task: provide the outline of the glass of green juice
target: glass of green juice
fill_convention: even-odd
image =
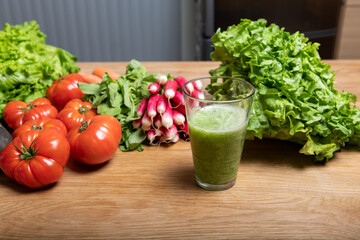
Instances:
[[[224,77],[219,77],[213,76],[194,79],[189,81],[184,84],[182,89],[185,101],[186,113],[186,117],[189,128],[190,139],[195,173],[195,178],[197,185],[208,190],[225,190],[230,188],[235,184],[242,153],[250,111],[255,91],[254,85],[240,78]]]

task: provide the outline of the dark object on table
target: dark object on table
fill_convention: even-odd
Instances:
[[[6,128],[6,126],[5,128],[1,122],[0,125],[0,151],[4,149],[2,148],[6,148],[4,147],[13,140],[13,138],[9,132]]]

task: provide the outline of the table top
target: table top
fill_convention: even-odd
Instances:
[[[360,148],[347,147],[336,153],[334,158],[325,164],[314,164],[313,157],[303,155],[298,153],[300,146],[289,142],[265,139],[265,140],[246,141],[236,185],[229,190],[216,192],[201,189],[195,184],[190,142],[184,142],[168,145],[146,147],[142,152],[117,152],[113,159],[99,166],[86,166],[70,161],[66,167],[63,176],[58,183],[37,190],[33,190],[18,184],[0,172],[0,239],[310,239],[360,239]],[[189,79],[208,75],[208,70],[216,68],[220,63],[214,62],[141,62],[149,72],[170,73],[175,76],[181,75]],[[360,97],[360,60],[327,60],[336,74],[336,89],[349,91]],[[124,74],[127,62],[90,62],[78,64],[82,70],[89,72],[96,67],[107,67]]]

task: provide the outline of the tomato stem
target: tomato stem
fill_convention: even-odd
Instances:
[[[33,140],[28,149],[21,140],[19,140],[23,148],[22,150],[19,146],[15,146],[22,154],[19,155],[21,160],[27,160],[31,159],[35,157],[39,149],[40,148],[35,149],[34,146],[36,140],[37,139]]]
[[[28,104],[26,108],[19,108],[22,110],[26,111],[31,109],[35,107],[37,107],[37,105],[29,104]]]
[[[80,126],[79,131],[80,133],[86,130],[88,127],[92,122],[92,121],[89,122],[85,120],[83,120]]]
[[[34,125],[37,123],[34,123],[31,128],[31,130],[41,130],[44,128],[41,126]]]
[[[82,106],[78,109],[78,111],[80,114],[84,114],[89,111],[88,107]]]

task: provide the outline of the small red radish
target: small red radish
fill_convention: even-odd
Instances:
[[[184,115],[186,116],[186,110],[184,105],[175,105],[173,102],[172,106],[173,104],[173,109],[174,109],[180,112]]]
[[[181,105],[185,105],[185,102],[184,97],[181,91],[176,91],[175,94],[174,98],[172,99],[173,101],[174,102]]]
[[[133,127],[136,129],[140,128],[142,124],[142,119],[136,119],[138,120],[134,120],[132,123]]]
[[[178,76],[180,77],[175,78],[175,80],[178,84],[181,90],[182,90],[183,86],[187,81],[184,77]],[[193,91],[194,90],[194,86],[191,84],[187,84],[186,87],[187,91],[191,94]]]
[[[176,92],[178,87],[178,83],[174,80],[169,80],[166,82],[164,95],[169,99],[171,99],[175,96],[175,92]]]
[[[189,130],[187,121],[185,121],[183,125],[178,126],[180,130],[181,130],[188,135],[189,135]]]
[[[179,126],[184,124],[186,119],[185,120],[185,116],[180,112],[176,110],[172,109],[173,122],[177,125],[179,125]]]
[[[152,119],[147,115],[149,114],[144,114],[141,120],[142,126],[144,127],[148,127],[152,126]]]
[[[162,124],[165,128],[169,129],[173,124],[172,109],[170,104],[166,104],[166,109],[162,116]]]
[[[137,115],[138,117],[142,117],[146,109],[148,104],[148,100],[150,99],[146,98],[143,98],[145,99],[142,99],[137,110]]]
[[[175,136],[171,141],[174,143],[178,142],[180,138],[179,131],[178,133],[177,131]]]
[[[151,83],[148,88],[149,92],[154,95],[154,94],[158,94],[160,90],[160,85],[157,83]]]
[[[165,85],[167,81],[168,80],[166,75],[161,75],[156,78],[156,83],[157,83],[161,86]]]
[[[178,131],[177,132],[177,128],[174,124],[172,125],[167,129],[164,130],[164,132],[166,140],[173,140],[175,138],[176,134]]]
[[[154,130],[149,130],[147,133],[147,138],[150,142],[150,144],[152,144],[156,137],[155,132]]]
[[[205,97],[202,91],[196,90],[195,90],[191,93],[191,97],[192,96],[199,99],[205,99]]]
[[[158,101],[157,106],[157,112],[161,115],[165,112],[166,108],[167,103],[168,104],[167,100],[164,95],[161,95]]]
[[[160,95],[154,94],[156,95],[152,95],[149,99],[147,107],[147,114],[151,119],[155,117],[157,114],[157,107],[158,101],[160,97]]]
[[[161,116],[158,114],[157,114],[154,119],[154,126],[158,129],[160,129],[162,127]]]
[[[197,81],[193,81],[192,83],[194,87],[195,90],[202,90],[203,85],[201,81],[199,80],[195,80]]]

